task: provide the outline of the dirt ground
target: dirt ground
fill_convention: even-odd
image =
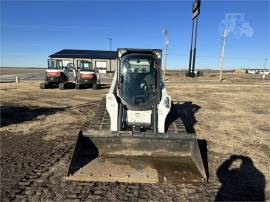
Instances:
[[[218,76],[213,74],[197,79],[189,79],[172,74],[166,79],[168,91],[174,101],[182,102],[185,112],[184,121],[188,131],[195,130],[198,138],[206,143],[207,151],[202,151],[207,158],[208,162],[207,170],[209,174],[208,182],[199,185],[185,184],[174,185],[168,184],[156,184],[100,183],[96,182],[84,183],[68,182],[64,180],[79,131],[89,120],[94,114],[100,99],[104,97],[109,88],[104,88],[98,91],[87,89],[76,90],[72,89],[67,90],[51,89],[39,90],[39,81],[24,81],[20,84],[10,83],[0,84],[1,107],[1,126],[0,130],[1,146],[1,201],[8,201],[12,200],[21,201],[113,201],[198,201],[243,200],[270,201],[270,101],[269,80],[263,81],[258,79],[256,75],[224,74],[225,80],[220,84],[216,82]]]

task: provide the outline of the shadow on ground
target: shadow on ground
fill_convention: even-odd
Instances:
[[[254,166],[253,162],[250,158],[246,156],[236,155],[232,155],[230,158],[224,161],[217,171],[217,176],[222,185],[216,197],[216,201],[265,201],[265,195],[264,191],[265,187],[265,178],[263,174]]]
[[[189,133],[195,133],[194,125],[195,125],[197,121],[195,115],[195,113],[199,111],[202,108],[198,105],[194,104],[190,101],[185,101],[187,102],[177,102],[173,104],[172,103],[170,114],[169,114],[167,119],[166,120],[166,130],[168,130],[169,125],[175,121],[175,120],[180,118],[182,121],[185,127],[186,132]],[[203,139],[198,139],[198,143],[200,151],[204,166],[207,178],[208,180],[209,176],[208,160],[207,145],[207,141]]]
[[[71,161],[68,171],[68,176],[72,175],[80,169],[99,156],[99,152],[98,149],[95,144],[94,144],[90,138],[83,136],[82,131],[80,131],[77,139],[76,144],[73,155]]]
[[[47,116],[55,113],[59,111],[63,111],[65,109],[63,108],[48,108],[30,107],[32,108],[26,107],[25,107],[5,106],[1,106],[0,109],[1,114],[0,115],[1,119],[0,124],[1,127],[10,125],[11,124],[17,124],[26,121],[30,121],[39,116],[43,115]]]
[[[170,113],[169,114],[166,120],[166,130],[168,129],[169,125],[179,118],[181,119],[185,127],[187,133],[195,133],[194,126],[197,121],[195,117],[195,113],[201,108],[200,106],[192,103],[193,102],[187,101],[189,102],[176,103],[172,104]]]
[[[194,126],[197,121],[195,117],[195,113],[199,111],[201,107],[198,105],[191,103],[193,102],[188,101],[181,104],[175,104],[175,107],[177,112],[179,116],[182,120],[185,126],[187,133],[195,133],[195,131]]]

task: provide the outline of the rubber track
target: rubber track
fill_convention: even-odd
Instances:
[[[84,125],[85,127],[83,128],[87,128],[87,127],[93,130],[109,130],[110,128],[110,117],[106,109],[106,100],[104,97],[100,102],[98,106],[94,116],[93,117],[88,123]],[[173,123],[169,125],[167,133],[186,133],[186,129],[184,125],[182,120],[178,117]]]

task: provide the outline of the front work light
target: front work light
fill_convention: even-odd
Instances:
[[[124,54],[128,52],[128,51],[129,50],[120,48],[119,50],[118,48],[118,58],[121,58]]]
[[[155,54],[159,60],[160,59],[161,59],[162,54],[161,50],[159,50],[155,49],[154,51],[153,49],[153,54]]]
[[[163,103],[166,108],[169,108],[170,106],[170,99],[167,97],[166,96]]]

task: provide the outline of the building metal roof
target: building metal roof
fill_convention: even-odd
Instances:
[[[83,58],[100,59],[116,59],[117,57],[117,52],[115,51],[94,50],[84,50],[68,49],[64,49],[51,55],[48,56],[51,58]]]

